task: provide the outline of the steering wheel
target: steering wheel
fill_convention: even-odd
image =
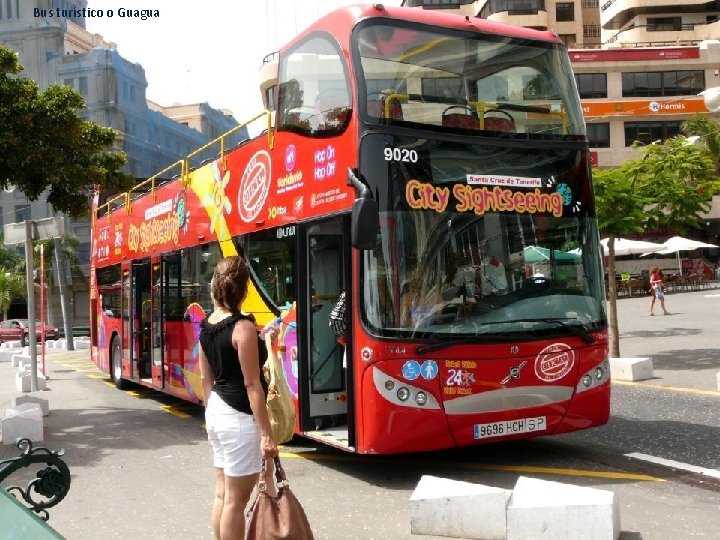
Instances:
[[[328,88],[319,92],[315,97],[316,108],[322,111],[337,108],[346,107],[350,106],[349,98],[346,90],[339,88]],[[322,103],[326,101],[330,102],[331,106],[327,106]]]
[[[464,111],[467,115],[477,117],[477,112],[474,108],[467,105],[452,105],[443,110],[442,116],[444,116],[454,109],[459,109]]]

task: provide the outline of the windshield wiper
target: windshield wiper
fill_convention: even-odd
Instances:
[[[425,353],[439,350],[456,345],[468,344],[477,343],[479,338],[475,337],[476,338],[465,338],[454,340],[450,339],[439,341],[426,345],[418,345],[416,348],[416,353],[421,354]]]
[[[590,333],[583,329],[570,325],[565,322],[567,320],[576,320],[569,318],[535,318],[531,319],[518,319],[506,322],[538,322],[555,323],[579,337],[588,344],[596,343],[594,339]]]

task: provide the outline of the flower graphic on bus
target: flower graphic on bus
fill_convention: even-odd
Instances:
[[[232,208],[230,201],[225,192],[225,189],[230,181],[230,173],[227,169],[222,175],[219,165],[220,160],[216,160],[212,164],[213,180],[213,192],[205,197],[203,204],[207,207],[211,208],[211,218],[210,229],[218,235],[218,240],[224,240],[223,236],[225,232],[221,226],[223,220],[223,213],[228,214],[231,212]]]
[[[178,194],[175,198],[175,206],[176,212],[178,219],[178,227],[183,233],[187,233],[189,227],[190,217],[190,211],[187,207],[187,203],[186,199],[183,194]]]

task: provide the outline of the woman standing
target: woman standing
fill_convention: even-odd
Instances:
[[[243,540],[245,532],[245,509],[261,469],[261,457],[271,459],[277,455],[277,446],[273,439],[266,406],[267,384],[261,373],[262,358],[260,354],[258,334],[254,322],[240,313],[239,308],[247,293],[249,271],[245,258],[236,256],[220,260],[214,271],[211,287],[214,311],[201,323],[200,344],[200,368],[207,433],[212,447],[216,481],[215,496],[212,511],[212,525],[215,536],[220,540]]]
[[[650,291],[651,295],[650,316],[654,316],[653,311],[656,299],[658,299],[663,310],[664,316],[669,314],[665,306],[665,294],[663,290],[662,279],[662,273],[656,265],[650,269]]]

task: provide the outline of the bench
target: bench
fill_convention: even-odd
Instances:
[[[21,452],[19,456],[0,461],[0,484],[12,474],[24,468],[37,465],[45,467],[36,472],[36,477],[29,482],[26,488],[11,486],[0,490],[0,523],[3,523],[3,538],[23,540],[30,539],[63,538],[46,523],[49,517],[47,509],[59,503],[68,494],[71,478],[69,468],[61,458],[65,450],[51,451],[43,447],[33,448],[32,442],[26,438],[19,438],[16,444]],[[6,524],[10,524],[8,529]]]

